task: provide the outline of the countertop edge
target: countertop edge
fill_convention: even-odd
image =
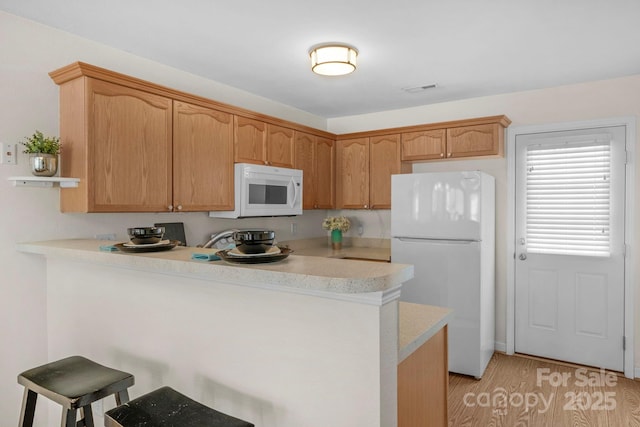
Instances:
[[[408,343],[400,347],[398,353],[398,365],[414,352],[421,346],[430,339],[445,326],[449,323],[453,315],[453,310],[447,308],[422,305],[424,310],[438,310],[437,320],[434,322],[428,322],[418,335]],[[410,315],[402,315],[402,307],[399,307],[399,328],[403,328]],[[400,306],[409,303],[399,302]],[[402,335],[403,331],[399,331],[399,335]],[[417,304],[413,304],[412,305],[417,306]]]
[[[384,273],[367,277],[337,277],[323,276],[305,273],[305,265],[309,263],[316,266],[322,262],[332,262],[320,257],[305,257],[292,258],[297,264],[290,266],[290,271],[277,271],[277,264],[254,264],[249,267],[231,265],[221,261],[207,262],[190,260],[191,253],[204,251],[199,248],[178,247],[170,251],[130,255],[117,252],[99,251],[99,245],[112,244],[116,242],[85,239],[69,239],[53,241],[16,243],[16,249],[21,252],[42,255],[46,257],[57,256],[74,258],[73,260],[99,263],[124,268],[152,271],[170,275],[202,279],[216,282],[296,293],[373,305],[381,305],[398,298],[401,284],[413,277],[413,266],[396,264],[380,271]],[[360,262],[340,260],[338,262]]]

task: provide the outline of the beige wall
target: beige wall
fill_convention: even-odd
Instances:
[[[640,115],[640,74],[628,77],[540,90],[505,94],[372,114],[331,119],[328,120],[328,130],[337,133],[343,133],[485,116],[505,114],[512,120],[512,126],[579,121],[615,117]],[[422,172],[454,170],[483,170],[496,178],[496,331],[496,342],[504,345],[506,338],[506,293],[507,235],[507,157],[500,159],[476,160],[459,160],[414,164],[413,172]],[[637,209],[634,221],[635,237],[631,243],[634,256],[633,265],[640,265],[640,251],[634,250],[640,231],[640,213]],[[640,277],[636,273],[635,290],[635,325],[638,321],[640,308]],[[640,328],[635,329],[635,365],[640,368]],[[640,188],[640,171],[636,171],[635,188]],[[636,165],[640,159],[640,150],[636,150]],[[636,147],[638,141],[631,141]]]

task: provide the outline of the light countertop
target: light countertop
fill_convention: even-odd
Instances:
[[[452,309],[441,307],[403,302],[399,302],[399,349],[398,364],[405,359],[440,330],[449,322],[453,313]]]
[[[413,276],[413,267],[409,265],[377,262],[354,261],[313,256],[302,256],[293,254],[283,261],[269,264],[234,265],[221,261],[200,261],[191,259],[192,253],[212,253],[217,250],[178,246],[170,251],[139,253],[109,252],[101,251],[99,246],[114,244],[114,242],[89,239],[70,239],[17,244],[17,249],[23,252],[43,255],[49,257],[65,257],[77,262],[96,263],[194,278],[281,290],[290,290],[317,295],[349,299],[349,295],[392,292]],[[398,363],[406,358],[448,323],[452,311],[446,308],[401,302],[399,307]]]
[[[262,286],[269,284],[271,288],[291,288],[326,292],[336,294],[349,294],[382,292],[397,288],[404,282],[413,277],[413,265],[355,261],[314,256],[301,256],[294,253],[284,260],[276,263],[242,265],[232,264],[222,261],[199,261],[190,259],[193,253],[212,253],[216,250],[190,247],[177,247],[169,251],[140,253],[109,252],[101,251],[99,246],[113,244],[117,242],[88,239],[71,239],[17,244],[17,249],[23,252],[39,254],[47,256],[69,256],[78,261],[88,261],[120,266],[128,268],[147,269],[168,274],[188,276],[251,286]]]
[[[378,261],[384,261],[389,262],[391,258],[390,243],[390,239],[362,238],[357,238],[345,237],[341,249],[337,250],[332,249],[330,242],[328,238],[316,238],[286,241],[281,242],[294,250],[296,254],[306,256],[316,256],[329,258],[352,259]]]

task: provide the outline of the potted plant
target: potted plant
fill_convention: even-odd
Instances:
[[[337,217],[328,217],[323,220],[322,227],[327,230],[331,230],[331,237],[332,245],[333,249],[338,250],[342,248],[342,233],[348,231],[350,227],[350,222],[348,218],[344,216],[339,216]]]
[[[25,137],[26,141],[21,143],[25,148],[23,152],[30,155],[30,163],[33,175],[38,176],[52,176],[57,173],[58,165],[58,157],[61,145],[58,137],[45,137],[42,132],[36,130],[34,134],[30,137]]]

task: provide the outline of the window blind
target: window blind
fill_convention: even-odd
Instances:
[[[533,253],[591,256],[609,256],[611,244],[610,239],[610,141],[586,141],[568,142],[556,145],[532,145],[527,148],[526,159],[527,170],[526,185],[526,229],[527,251]]]

